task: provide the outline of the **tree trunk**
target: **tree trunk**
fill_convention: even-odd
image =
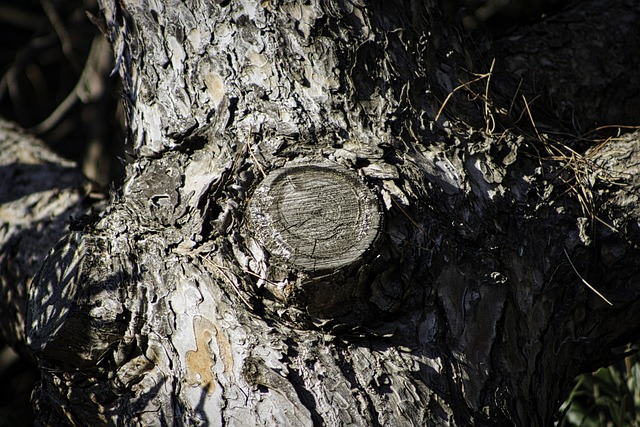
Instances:
[[[0,119],[0,203],[0,336],[24,356],[30,357],[25,345],[25,325],[27,309],[27,290],[42,261],[57,241],[67,232],[69,217],[79,217],[91,203],[90,192],[91,188],[72,162],[66,161],[50,152],[46,146],[8,122]]]
[[[616,360],[625,344],[638,337],[640,320],[639,133],[569,136],[571,130],[592,128],[595,123],[631,123],[638,120],[638,79],[619,84],[618,78],[633,75],[638,60],[637,2],[585,2],[559,16],[478,50],[428,1],[370,2],[330,0],[185,2],[157,0],[141,4],[103,0],[101,7],[123,85],[129,135],[136,157],[127,167],[126,180],[99,216],[83,217],[44,261],[31,286],[26,330],[29,349],[37,357],[43,380],[33,395],[41,425],[120,425],[549,425],[575,374]],[[596,54],[623,42],[614,67]],[[600,28],[593,38],[565,35]],[[589,105],[585,94],[596,94]]]

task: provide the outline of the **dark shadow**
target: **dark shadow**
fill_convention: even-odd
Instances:
[[[80,186],[84,179],[80,171],[74,167],[66,167],[50,163],[38,164],[34,164],[15,163],[0,166],[0,204],[14,201],[31,194],[56,189],[63,189]]]

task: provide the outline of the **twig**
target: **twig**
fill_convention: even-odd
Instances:
[[[495,58],[493,58],[488,74],[487,79],[485,90],[484,111],[486,126],[485,130],[488,135],[492,134],[495,129],[495,119],[492,114],[489,107],[489,89],[492,75],[495,63]]]
[[[526,98],[524,94],[522,96],[525,106],[526,111],[537,136],[539,141],[543,142],[544,141],[541,136],[536,125],[529,107],[529,105]]]
[[[518,86],[512,98],[511,103],[508,110],[507,115],[510,116],[511,116],[512,110],[514,106],[517,96],[520,90],[523,81],[522,77],[519,82]]]
[[[640,129],[640,126],[622,125],[604,125],[596,128],[591,132],[593,132],[601,130],[613,128],[622,129]]]
[[[47,118],[29,130],[37,135],[45,133],[57,126],[64,116],[76,105],[78,101],[88,103],[97,99],[104,93],[104,88],[102,82],[104,70],[110,68],[110,52],[106,40],[102,37],[96,36],[93,41],[86,61],[82,72],[76,84],[72,90]]]
[[[48,18],[52,26],[60,41],[63,53],[68,60],[76,69],[80,69],[81,65],[76,54],[75,56],[71,37],[55,7],[51,0],[40,0],[40,4]]]
[[[431,242],[436,243],[433,239],[420,224],[415,221],[402,207],[395,199],[395,198],[391,196],[390,199],[409,220],[417,229],[423,233],[423,235],[427,237]]]
[[[250,156],[256,164],[258,168],[263,176],[263,178],[266,178],[266,174],[260,163],[256,157],[255,158],[250,140],[250,135],[247,140],[247,145],[248,151]]]
[[[206,257],[201,255],[198,256],[203,260],[213,267],[218,271],[220,275],[222,275],[232,287],[238,296],[242,301],[248,308],[252,309],[253,307],[245,298],[235,282],[234,284],[233,280],[231,280],[224,271],[224,269],[228,269],[215,263]]]
[[[591,285],[581,276],[571,260],[566,249],[567,248],[563,248],[565,254],[571,266],[576,274],[584,284],[588,287],[602,299],[611,306],[613,306],[613,304],[602,294]]]
[[[468,85],[484,79],[488,77],[490,75],[488,74],[484,74],[477,77],[477,78],[465,83],[463,83],[452,90],[447,96],[441,106],[435,118],[434,117],[434,121],[437,121],[449,100],[454,93],[459,90],[463,88],[465,88],[469,89]]]

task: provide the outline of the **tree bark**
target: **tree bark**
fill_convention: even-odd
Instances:
[[[66,161],[52,153],[43,144],[10,123],[0,119],[0,214],[0,336],[24,356],[30,356],[24,345],[27,295],[31,281],[47,254],[58,240],[67,232],[70,217],[80,217],[91,203],[89,195],[91,187],[72,162]]]
[[[136,159],[127,166],[126,180],[100,216],[85,218],[45,259],[30,289],[26,340],[40,367],[43,380],[33,396],[41,424],[114,425],[508,425],[548,425],[576,374],[617,359],[620,348],[638,336],[640,320],[638,175],[640,166],[639,134],[566,138],[566,109],[536,109],[534,96],[551,105],[559,89],[539,90],[540,76],[512,69],[523,56],[533,64],[549,55],[515,37],[484,51],[484,58],[499,55],[492,67],[441,15],[433,2],[262,1],[180,2],[167,0],[142,3],[101,1],[107,36],[114,48]],[[583,108],[582,92],[617,79],[607,74],[578,82],[561,73],[562,92],[578,94],[567,102],[583,114],[582,123],[638,119],[624,109]],[[538,28],[557,34],[574,15],[587,26],[602,2],[591,1]],[[554,72],[570,74],[593,59],[578,56],[574,68],[536,69],[550,83]],[[640,14],[636,2],[617,1],[606,5],[627,15]],[[626,105],[636,105],[639,96],[625,95]],[[583,37],[575,41],[578,52],[589,42]]]

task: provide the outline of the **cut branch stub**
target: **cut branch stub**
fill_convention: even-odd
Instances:
[[[356,264],[376,241],[381,223],[381,214],[377,197],[353,172],[333,164],[303,164],[281,168],[270,173],[257,188],[250,203],[250,220],[255,236],[270,254],[304,271],[313,273],[330,271]]]

